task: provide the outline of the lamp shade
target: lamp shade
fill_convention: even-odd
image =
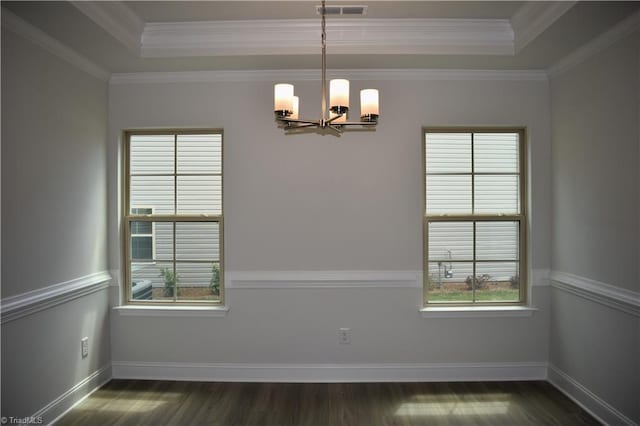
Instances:
[[[363,89],[360,93],[361,116],[375,116],[379,115],[379,93],[377,89]]]
[[[330,81],[330,109],[335,112],[346,112],[349,107],[349,81],[345,79],[334,79]]]
[[[289,114],[293,112],[293,100],[294,86],[290,84],[281,84],[283,83],[274,85],[274,111],[279,112],[285,111]]]
[[[298,119],[299,117],[299,97],[297,96],[293,96],[292,101],[292,113],[290,117],[292,119]]]

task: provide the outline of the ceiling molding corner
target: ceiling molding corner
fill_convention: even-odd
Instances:
[[[141,40],[145,24],[123,1],[71,1],[70,3],[130,50],[138,54],[140,53],[141,44]]]
[[[522,6],[511,18],[511,23],[514,33],[514,44],[516,53],[524,48],[547,29],[565,13],[575,5],[578,1],[540,2],[530,1]]]
[[[3,7],[1,21],[2,27],[40,46],[52,54],[94,77],[103,81],[108,81],[110,76],[110,72],[75,51],[19,17]]]
[[[547,72],[550,77],[556,76],[576,66],[620,40],[630,35],[634,32],[640,30],[640,10],[626,18],[610,29],[594,39],[578,48],[548,68]]]

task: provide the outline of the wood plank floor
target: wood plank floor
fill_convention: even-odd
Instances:
[[[548,383],[544,382],[405,383],[323,383],[319,384],[297,383],[223,383],[125,380],[112,380],[60,419],[55,425],[197,425],[316,426],[335,425],[358,426],[399,425],[599,425],[596,420]]]

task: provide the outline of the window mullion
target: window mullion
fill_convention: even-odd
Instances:
[[[474,137],[475,135],[472,131],[471,136],[471,209],[472,215],[475,215],[475,158]],[[475,219],[472,223],[473,236],[472,247],[472,259],[473,257],[472,266],[472,303],[476,303],[476,223]]]
[[[474,138],[474,133],[471,133],[471,212],[473,216],[475,213],[475,171]]]
[[[172,224],[173,253],[173,266],[174,295],[173,293],[174,302],[178,300],[178,282],[176,257],[177,255],[176,223],[175,219]],[[177,185],[177,178],[178,174],[177,167],[177,160],[178,150],[177,141],[178,135],[174,133],[174,170],[173,168],[174,176],[174,216],[177,216],[177,194],[178,190]]]

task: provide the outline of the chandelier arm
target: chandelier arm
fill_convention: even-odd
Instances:
[[[375,126],[379,123],[375,122],[361,121],[357,122],[353,122],[349,121],[350,122],[345,122],[339,123],[339,125],[344,126],[356,125],[365,126]]]
[[[316,120],[293,119],[286,118],[281,118],[277,120],[279,121],[286,124],[294,125],[299,124],[320,125],[320,121]]]
[[[316,123],[287,123],[284,125],[284,129],[288,131],[289,130],[301,129],[306,128],[319,128],[319,125]]]
[[[330,124],[341,117],[345,115],[343,114],[339,114],[325,121],[328,124]],[[342,124],[344,123],[339,123]]]
[[[320,126],[316,123],[300,123],[302,124],[298,124],[290,126],[291,129],[308,128],[312,127],[316,127]]]

